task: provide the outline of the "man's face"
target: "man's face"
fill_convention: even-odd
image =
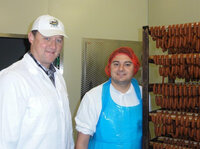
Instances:
[[[31,44],[31,52],[36,59],[37,60],[41,63],[44,67],[49,68],[50,64],[57,58],[61,51],[63,46],[63,36],[57,35],[49,37],[42,36],[38,31],[35,36],[30,32],[28,36],[29,40],[29,41]]]
[[[123,54],[118,54],[120,55],[115,56],[112,61],[111,66],[111,77],[112,83],[116,84],[117,85],[127,85],[131,83],[131,78],[132,80],[133,74],[134,66],[131,60],[127,55]]]

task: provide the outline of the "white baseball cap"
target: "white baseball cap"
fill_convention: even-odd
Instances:
[[[43,16],[39,16],[34,22],[31,30],[34,31],[32,30],[37,30],[44,36],[48,36],[46,37],[57,35],[61,35],[65,37],[68,37],[65,32],[64,26],[62,22],[58,19],[52,16],[48,15],[41,15]]]

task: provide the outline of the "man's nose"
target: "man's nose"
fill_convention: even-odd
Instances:
[[[124,65],[122,63],[121,65],[120,63],[119,68],[120,71],[124,69]]]
[[[50,44],[50,47],[53,49],[57,48],[56,47],[56,41],[54,40],[52,40]]]

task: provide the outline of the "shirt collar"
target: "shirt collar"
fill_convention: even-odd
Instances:
[[[119,95],[125,95],[129,94],[133,91],[133,87],[132,82],[127,92],[123,93],[114,88],[114,87],[111,82],[110,87],[110,91],[117,93]]]
[[[41,65],[41,63],[37,60],[35,58],[29,50],[28,54],[32,57],[35,62],[46,74],[50,71],[52,73],[56,72],[56,70],[53,65],[54,64],[50,64],[50,65],[49,69],[48,69]]]

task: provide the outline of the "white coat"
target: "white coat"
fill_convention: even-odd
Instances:
[[[0,149],[74,149],[74,144],[72,134],[72,124],[67,91],[64,79],[57,69],[55,73],[54,72],[56,88],[52,83],[48,76],[45,73],[35,62],[30,56],[29,54],[25,54],[22,60],[15,63],[9,67],[5,69],[0,72]]]

